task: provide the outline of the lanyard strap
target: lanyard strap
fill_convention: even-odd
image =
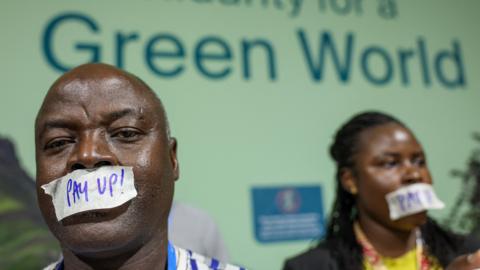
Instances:
[[[357,220],[353,225],[356,238],[358,242],[362,247],[363,255],[367,260],[374,270],[388,270],[379,254],[372,245],[369,241],[364,233],[360,227],[360,226]],[[420,230],[417,228],[415,232],[416,236],[416,260],[417,258],[416,268],[420,270],[430,270],[430,263],[427,257],[424,252],[423,247],[423,242]]]
[[[177,265],[175,249],[172,244],[168,240],[168,255],[167,260],[168,270],[175,270],[177,269]]]

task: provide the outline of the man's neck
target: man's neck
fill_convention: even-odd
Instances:
[[[416,234],[414,230],[409,231],[393,230],[364,215],[361,215],[358,220],[360,227],[371,244],[380,255],[388,257],[399,257],[415,247]]]
[[[144,244],[138,247],[126,248],[125,251],[110,251],[111,255],[93,256],[77,255],[64,247],[62,247],[65,270],[84,270],[91,269],[108,270],[115,269],[122,270],[149,269],[162,270],[167,269],[167,252],[168,246],[167,229],[163,231],[157,231],[154,237],[150,239]]]

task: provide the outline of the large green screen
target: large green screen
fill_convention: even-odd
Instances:
[[[327,213],[333,198],[334,167],[327,153],[333,134],[340,124],[354,113],[368,109],[382,110],[397,116],[411,127],[425,148],[439,195],[450,207],[459,191],[460,181],[450,176],[451,169],[462,168],[474,143],[470,138],[471,133],[479,129],[480,41],[478,30],[480,2],[471,0],[431,0],[425,1],[363,0],[221,0],[65,1],[19,1],[2,1],[0,11],[1,46],[0,55],[1,92],[0,99],[0,134],[15,140],[22,162],[31,174],[35,174],[33,124],[36,113],[49,86],[63,71],[84,62],[99,61],[119,66],[141,77],[156,91],[165,104],[174,136],[178,139],[181,177],[176,185],[175,198],[207,210],[217,221],[228,245],[233,262],[241,263],[251,269],[280,269],[284,259],[303,250],[314,243],[309,241],[283,242],[262,245],[254,239],[250,195],[250,187],[283,184],[322,184]],[[448,212],[448,208],[432,215],[442,219]]]

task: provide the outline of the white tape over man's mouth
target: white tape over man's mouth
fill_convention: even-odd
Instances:
[[[431,209],[441,209],[445,206],[443,202],[439,200],[431,185],[423,183],[417,183],[400,188],[386,195],[391,220],[396,220],[406,216],[410,215]]]
[[[47,184],[41,186],[45,193],[51,196],[55,210],[56,216],[59,221],[73,214],[90,210],[114,208],[121,205],[137,196],[137,192],[134,185],[134,177],[132,167],[116,166],[104,166],[94,170],[76,170]]]

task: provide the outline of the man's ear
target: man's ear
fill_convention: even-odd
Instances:
[[[342,187],[349,193],[355,196],[358,192],[357,184],[356,179],[352,170],[353,169],[347,168],[343,168],[340,172],[340,179]]]
[[[175,138],[171,137],[169,140],[169,156],[172,167],[172,169],[174,180],[177,180],[179,177],[179,165],[177,157],[177,142]]]

